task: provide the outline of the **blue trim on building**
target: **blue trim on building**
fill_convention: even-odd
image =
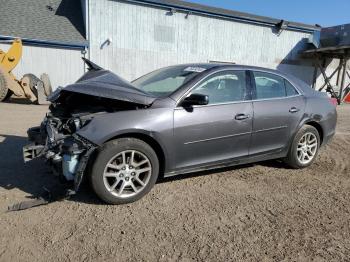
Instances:
[[[89,43],[71,43],[59,42],[42,40],[32,39],[21,38],[21,39],[24,45],[25,44],[33,46],[49,47],[58,48],[69,49],[78,50],[82,50],[82,51],[89,47]],[[7,41],[13,40],[20,37],[18,37],[6,36],[0,35],[0,41],[3,40],[9,40]]]

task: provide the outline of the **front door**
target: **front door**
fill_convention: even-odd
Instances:
[[[250,155],[265,153],[281,150],[287,146],[294,131],[298,125],[303,115],[305,104],[303,96],[299,95],[298,91],[285,79],[279,76],[273,74],[262,72],[253,72],[253,78],[255,82],[255,94],[253,100],[254,116],[252,137],[250,151]]]
[[[209,99],[209,104],[204,106],[194,106],[190,108],[177,107],[174,111],[174,139],[175,149],[176,169],[180,169],[229,160],[248,155],[252,128],[252,119],[253,115],[252,102],[247,99],[247,77],[245,71],[224,71],[209,76],[194,87],[188,95],[193,94],[201,94],[208,95]]]

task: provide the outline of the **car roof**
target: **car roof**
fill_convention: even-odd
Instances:
[[[269,72],[281,75],[285,75],[283,72],[273,69],[255,66],[243,65],[225,62],[219,63],[221,62],[217,62],[213,63],[191,63],[181,64],[170,66],[171,67],[176,67],[178,66],[185,67],[202,68],[206,70],[214,69],[226,69],[245,70],[260,71]]]
[[[180,65],[177,66],[192,67],[198,67],[207,69],[202,73],[204,73],[210,70],[225,70],[223,69],[231,70],[229,69],[236,70],[243,70],[260,71],[275,74],[287,79],[295,84],[300,85],[302,81],[305,89],[305,85],[309,87],[308,85],[301,80],[290,74],[274,69],[267,68],[255,66],[243,65],[231,63],[221,62],[223,63],[192,63]]]

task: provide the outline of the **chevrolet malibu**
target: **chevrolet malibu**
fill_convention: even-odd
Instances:
[[[72,190],[76,193],[85,175],[90,181],[94,192],[104,201],[111,204],[122,204],[136,201],[149,192],[160,176],[166,177],[204,170],[274,159],[281,159],[292,168],[304,168],[310,166],[315,160],[321,146],[325,145],[335,133],[336,119],[336,109],[326,94],[315,91],[302,81],[278,71],[263,68],[224,64],[191,64],[171,66],[150,73],[137,79],[131,83],[85,59],[90,70],[76,82],[63,88],[59,87],[49,98],[51,102],[50,109],[40,126],[29,129],[28,134],[31,143],[23,148],[25,162],[41,156],[45,158],[57,175],[72,182]]]

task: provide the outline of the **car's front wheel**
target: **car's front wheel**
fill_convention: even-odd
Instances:
[[[133,138],[121,138],[109,142],[104,145],[99,152],[93,164],[90,176],[92,187],[96,194],[104,201],[110,204],[124,204],[133,202],[138,200],[148,193],[154,185],[157,179],[159,171],[159,161],[155,152],[150,145],[141,140]]]
[[[287,157],[284,161],[290,166],[297,169],[304,168],[310,166],[315,160],[318,154],[320,146],[320,137],[318,131],[315,127],[309,125],[305,125],[299,130],[294,138]]]

